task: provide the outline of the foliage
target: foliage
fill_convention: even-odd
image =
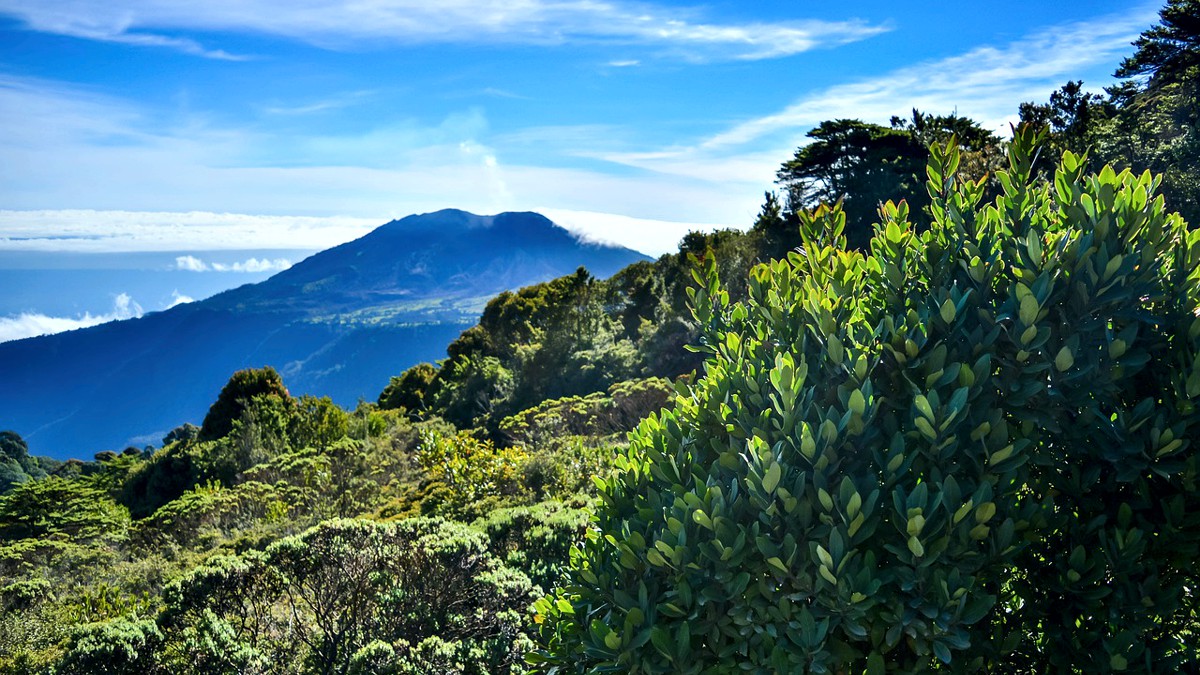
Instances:
[[[438,520],[411,520],[389,524],[337,519],[267,547],[265,551],[215,559],[186,576],[166,591],[168,606],[161,625],[179,664],[212,672],[286,672],[341,673],[353,664],[360,671],[370,663],[399,672],[429,658],[433,637],[462,665],[464,673],[512,673],[522,649],[522,608],[530,600],[531,586],[524,576],[503,566],[488,553],[484,536],[466,527]]]
[[[260,369],[247,369],[235,372],[224,387],[206,415],[199,433],[199,440],[216,440],[229,434],[235,421],[241,418],[247,402],[256,397],[266,395],[274,395],[285,401],[291,398],[279,374],[272,368],[268,366]]]
[[[28,445],[20,435],[13,431],[0,431],[0,459],[18,460],[23,459],[28,456]]]
[[[534,505],[510,507],[497,510],[473,524],[486,534],[492,554],[509,566],[522,572],[541,589],[552,589],[565,582],[570,550],[582,542],[590,517],[589,511],[584,508],[585,504],[544,501]]]
[[[46,457],[29,456],[26,441],[14,431],[0,431],[0,493],[1,495],[14,485],[46,477],[59,463]]]
[[[642,422],[618,473],[604,481],[595,530],[571,566],[575,584],[537,604],[547,663],[588,672],[923,672],[936,666],[963,672],[1082,672],[1131,668],[1169,672],[1197,660],[1193,561],[1200,550],[1200,509],[1194,479],[1200,458],[1191,440],[1200,424],[1200,238],[1153,195],[1158,179],[1110,170],[1084,176],[1078,157],[1065,155],[1052,188],[1033,183],[1034,132],[1019,130],[996,203],[981,205],[984,181],[957,181],[958,151],[933,147],[928,171],[932,218],[928,231],[916,233],[906,204],[886,203],[868,258],[845,250],[843,212],[822,207],[803,217],[801,253],[753,270],[749,302],[729,305],[709,262],[694,295],[697,319],[706,330],[707,374],[670,410]]]
[[[1143,32],[1134,44],[1137,49],[1134,55],[1123,60],[1116,73],[1120,79],[1141,75],[1150,75],[1152,86],[1170,82],[1178,82],[1194,75],[1194,69],[1200,67],[1200,3],[1196,0],[1169,0],[1160,13],[1161,23]],[[1193,79],[1192,86],[1197,85]]]
[[[24,539],[45,539],[60,535],[77,542],[86,542],[103,538],[117,538],[122,537],[129,521],[128,511],[116,504],[102,491],[87,481],[50,477],[42,480],[29,482],[18,485],[0,497],[0,542],[11,542]]]
[[[1117,78],[1132,78],[1108,88],[1104,96],[1084,92],[1081,82],[1070,82],[1052,95],[1048,104],[1023,103],[1020,114],[1023,121],[1052,124],[1051,146],[1058,155],[1067,148],[1089,149],[1092,169],[1110,163],[1118,168],[1133,167],[1162,174],[1159,190],[1173,209],[1178,209],[1188,222],[1200,222],[1200,31],[1200,4],[1195,0],[1169,0],[1160,12],[1160,23],[1143,32],[1135,43],[1136,52],[1122,62],[1115,74]]]
[[[849,224],[848,239],[854,248],[864,248],[870,235],[870,226],[879,202],[890,197],[914,193],[917,185],[915,177],[923,160],[924,150],[908,132],[849,119],[824,121],[806,135],[815,141],[800,148],[794,158],[785,163],[776,176],[788,195],[789,206],[795,210],[813,207],[820,203],[841,202]]]
[[[815,141],[799,148],[793,158],[784,163],[777,173],[778,182],[785,190],[792,213],[785,219],[797,224],[796,211],[816,208],[819,204],[840,202],[846,218],[845,236],[851,249],[866,250],[879,206],[888,199],[907,199],[913,212],[920,212],[929,202],[919,187],[929,145],[955,138],[961,147],[963,169],[976,176],[1003,166],[999,139],[970,119],[955,115],[935,116],[914,109],[909,120],[893,116],[890,128],[847,118],[823,122],[806,135]],[[763,212],[769,217],[768,203]]]
[[[544,443],[561,436],[606,436],[631,431],[641,419],[665,406],[674,391],[665,378],[643,378],[616,383],[610,386],[605,395],[598,392],[581,397],[577,396],[549,400],[500,421],[499,428],[508,438],[519,443]]]
[[[155,653],[160,647],[162,636],[153,620],[135,620],[120,619],[112,621],[85,625],[76,630],[72,636],[66,652],[55,671],[62,675],[139,675],[161,672],[155,665]]]
[[[425,398],[430,386],[437,374],[437,369],[430,363],[421,363],[411,367],[399,376],[392,377],[388,385],[381,393],[378,399],[378,405],[380,409],[402,409],[414,413],[426,410]]]
[[[288,438],[292,447],[305,448],[326,449],[346,436],[349,430],[349,416],[327,396],[318,398],[310,395],[303,395],[296,402],[297,410],[289,421]]]
[[[519,489],[519,467],[527,454],[519,448],[498,448],[490,441],[477,439],[465,432],[449,436],[425,431],[417,448],[415,460],[431,480],[443,487],[440,502],[436,504],[434,512],[440,514],[462,514],[469,509],[479,509],[481,500],[490,497],[515,494]]]

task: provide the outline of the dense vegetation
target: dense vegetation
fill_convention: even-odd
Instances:
[[[325,398],[293,397],[270,367],[234,373],[200,426],[181,425],[154,447],[101,453],[88,462],[33,458],[18,434],[0,431],[0,673],[318,673],[727,672],[736,665],[757,672],[990,672],[1177,671],[1196,667],[1200,512],[1196,488],[1200,385],[1200,235],[1173,211],[1200,220],[1200,32],[1196,0],[1172,0],[1118,72],[1133,78],[1098,97],[1069,82],[1046,103],[1020,106],[1027,125],[1006,142],[965,118],[915,112],[884,127],[855,120],[826,121],[779,171],[781,197],[771,192],[749,230],[689,234],[677,252],[599,280],[585,271],[494,297],[438,364],[419,364],[395,376],[376,401],[346,411]]]
[[[1051,185],[1038,184],[1031,164],[1037,138],[1024,127],[1009,148],[1009,168],[997,174],[1003,194],[984,205],[985,181],[957,181],[958,148],[933,145],[928,170],[930,218],[918,229],[906,204],[886,202],[868,255],[846,249],[844,211],[822,207],[802,217],[803,246],[785,260],[754,268],[747,301],[731,304],[709,261],[694,296],[697,317],[705,326],[706,374],[667,410],[644,421],[603,486],[594,529],[571,566],[573,585],[538,604],[548,663],[582,665],[587,672],[673,673],[778,672],[925,672],[938,666],[957,672],[1079,672],[1121,670],[1172,672],[1199,664],[1195,558],[1200,552],[1200,448],[1192,442],[1200,425],[1200,233],[1166,210],[1150,173],[1084,172],[1078,156],[1065,154]]]

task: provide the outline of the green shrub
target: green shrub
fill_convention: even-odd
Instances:
[[[1125,669],[1171,673],[1198,663],[1196,558],[1200,551],[1200,503],[1196,487],[1200,422],[1200,237],[1154,195],[1158,179],[1110,170],[1084,176],[1079,157],[1065,155],[1051,185],[1033,183],[1034,132],[1022,128],[1010,148],[1009,169],[997,175],[1004,194],[982,205],[983,183],[957,181],[958,149],[933,146],[928,170],[931,217],[928,228],[915,228],[905,202],[884,204],[869,257],[845,250],[844,215],[837,207],[803,214],[799,253],[752,270],[748,301],[730,305],[709,259],[692,293],[696,319],[704,327],[705,375],[676,399],[675,408],[642,422],[617,473],[603,483],[595,528],[572,563],[573,585],[537,603],[543,649],[534,659],[557,671],[650,673],[803,672],[1106,672]]]
[[[509,566],[522,572],[535,584],[544,589],[550,589],[564,582],[571,549],[582,541],[589,519],[583,503],[572,504],[555,501],[547,501],[528,506],[511,507],[498,510],[472,524],[487,534],[492,554]]]
[[[462,673],[508,673],[518,666],[521,653],[529,646],[523,612],[533,598],[529,578],[501,564],[489,553],[484,535],[466,526],[433,519],[416,519],[391,524],[348,519],[327,521],[299,535],[278,541],[263,551],[249,551],[238,556],[214,557],[165,590],[166,609],[161,621],[170,667],[207,672],[321,673],[366,672],[422,672],[402,667],[434,656],[422,653],[424,643],[433,638],[468,665]]]
[[[148,675],[162,671],[158,669],[154,654],[162,642],[162,635],[154,621],[146,619],[140,620],[118,619],[111,621],[82,625],[72,634],[67,650],[55,671],[60,675]]]

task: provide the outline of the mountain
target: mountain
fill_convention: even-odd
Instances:
[[[166,432],[184,422],[198,423],[232,372],[245,367],[275,366],[293,394],[327,395],[343,406],[353,407],[359,399],[373,400],[393,376],[414,363],[444,358],[444,347],[475,320],[486,301],[497,293],[568,274],[583,266],[600,278],[646,257],[626,248],[582,242],[538,213],[514,213],[480,216],[456,210],[445,210],[389,222],[361,238],[314,255],[267,280],[142,317],[54,335],[0,344],[0,429],[13,429],[27,440],[31,453],[61,458],[88,457],[101,450],[157,443]]]

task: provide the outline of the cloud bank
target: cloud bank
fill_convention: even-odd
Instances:
[[[78,329],[118,320],[140,317],[143,313],[143,308],[127,294],[121,293],[115,297],[112,311],[106,314],[94,315],[88,313],[75,317],[56,317],[35,313],[23,313],[14,317],[0,317],[0,342],[8,341]]]
[[[383,222],[380,218],[268,216],[227,213],[190,212],[183,213],[88,210],[0,210],[0,250],[30,251],[97,252],[119,252],[235,249],[283,249],[314,250],[327,248],[360,237]],[[210,263],[194,258],[187,260],[176,260],[177,269],[197,271],[260,272],[286,269],[291,263],[287,259],[261,260],[255,258],[232,264]]]

